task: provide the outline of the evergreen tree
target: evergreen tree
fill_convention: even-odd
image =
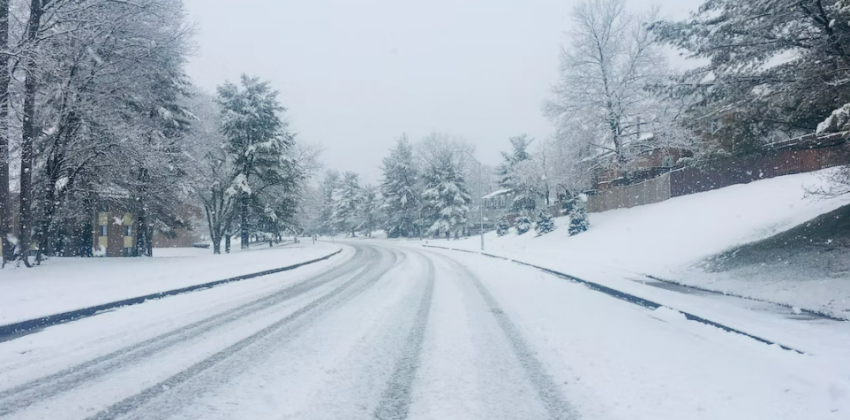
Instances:
[[[496,232],[498,236],[504,236],[508,234],[510,226],[506,218],[502,217],[499,221],[497,225],[497,229]]]
[[[569,232],[570,236],[573,236],[588,230],[589,226],[589,222],[585,204],[586,198],[583,194],[575,198],[571,213],[569,214],[570,220]]]
[[[521,235],[529,231],[532,227],[532,223],[529,217],[525,215],[521,215],[517,218],[516,225],[517,235]]]
[[[288,171],[286,153],[293,143],[293,136],[286,132],[286,126],[279,114],[285,110],[277,100],[277,92],[271,89],[269,83],[245,75],[241,77],[242,88],[228,81],[218,88],[218,101],[222,109],[222,133],[227,139],[227,151],[233,158],[237,171],[230,188],[240,196],[239,211],[241,246],[246,249],[249,243],[251,228],[251,211],[252,195],[260,191],[252,188],[252,184],[274,185],[287,182],[286,175]]]
[[[321,200],[320,209],[317,226],[317,233],[320,235],[331,236],[335,235],[337,231],[334,222],[334,210],[336,205],[335,192],[339,188],[340,180],[340,175],[337,171],[329,170],[325,172],[321,187]]]
[[[549,213],[545,210],[541,210],[538,215],[535,225],[535,229],[539,235],[542,235],[553,231],[556,227]]]
[[[359,211],[360,213],[360,223],[359,227],[366,237],[370,237],[378,224],[380,215],[380,199],[378,195],[378,189],[371,185],[367,185],[362,188],[362,198]]]
[[[388,237],[392,238],[399,237],[410,237],[414,235],[414,226],[418,218],[420,199],[417,191],[418,173],[414,163],[413,146],[404,135],[397,143],[395,147],[390,151],[390,155],[383,160],[383,180],[381,186],[381,191],[384,201],[383,207],[387,217],[385,228]]]
[[[526,135],[522,135],[509,138],[512,148],[510,153],[502,152],[503,161],[497,168],[497,175],[499,178],[499,186],[503,189],[510,190],[513,195],[512,210],[516,212],[531,212],[535,207],[535,185],[532,184],[524,172],[529,172],[526,170],[531,160],[531,156],[527,149],[533,140]]]
[[[466,225],[469,210],[468,205],[471,199],[466,186],[465,180],[457,164],[454,160],[452,151],[447,149],[440,152],[429,165],[424,175],[425,187],[422,197],[426,204],[431,223],[427,233],[434,236],[438,236],[444,232],[456,233]]]
[[[767,137],[782,132],[785,136],[814,131],[820,122],[834,110],[850,101],[850,11],[845,0],[709,0],[685,21],[656,23],[650,28],[660,39],[686,52],[688,56],[704,64],[685,73],[673,91],[674,96],[686,98],[694,105],[690,108],[691,120],[696,121],[705,116],[716,118],[717,113],[735,111],[735,118],[727,120],[717,136],[727,137],[731,135],[758,143],[772,140]]]
[[[334,224],[339,232],[349,232],[352,238],[356,236],[356,231],[359,225],[358,220],[359,213],[362,201],[363,201],[362,190],[359,184],[359,177],[356,173],[350,172],[345,172],[343,176],[338,189],[335,195],[335,202],[333,218]]]

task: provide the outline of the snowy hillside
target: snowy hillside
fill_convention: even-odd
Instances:
[[[676,198],[660,203],[590,215],[591,229],[571,238],[567,231],[568,218],[556,218],[557,231],[537,238],[533,231],[518,237],[513,230],[505,237],[498,237],[492,232],[486,235],[486,252],[502,255],[564,271],[577,276],[597,279],[618,273],[622,277],[644,274],[670,278],[686,282],[688,278],[680,278],[695,270],[694,265],[703,259],[740,245],[770,237],[847,204],[848,198],[821,200],[808,197],[805,190],[825,184],[822,172],[792,175]],[[479,249],[478,237],[449,242],[452,248]],[[770,299],[769,291],[750,288],[748,294]],[[430,241],[436,245],[446,245],[441,241]]]

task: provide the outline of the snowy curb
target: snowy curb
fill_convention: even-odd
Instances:
[[[698,322],[718,328],[725,331],[742,335],[768,345],[774,345],[778,346],[784,350],[793,351],[800,354],[805,354],[804,352],[739,330],[707,319],[687,312],[682,311],[627,293],[573,276],[550,269],[532,264],[500,256],[474,251],[430,245],[422,245],[423,247],[432,248],[476,254],[512,262],[518,264],[534,268],[559,277],[584,285],[592,290],[604,293],[608,295],[628,302],[637,305],[653,309],[657,309],[662,307],[666,307],[681,313],[689,320]]]
[[[640,274],[643,276],[652,280],[696,290],[703,292],[732,297],[748,300],[766,303],[790,309],[796,312],[805,313],[810,315],[828,319],[835,321],[844,322],[850,321],[850,319],[839,317],[817,310],[803,308],[792,305],[754,297],[742,295],[734,293],[711,289],[680,282],[680,281],[666,279],[647,274]]]
[[[291,270],[328,259],[342,252],[341,249],[322,257],[284,267],[231,277],[225,279],[147,295],[103,304],[19,322],[0,326],[0,342],[16,338],[22,335],[26,335],[28,331],[36,330],[59,324],[84,318],[109,310],[143,303],[148,300],[157,299],[191,292],[214,287],[229,283],[273,274]]]

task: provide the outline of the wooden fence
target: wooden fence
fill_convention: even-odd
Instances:
[[[598,194],[589,196],[588,201],[587,208],[589,212],[600,212],[613,209],[627,208],[660,202],[671,198],[671,174],[667,173],[658,177],[636,184],[612,188],[600,191]]]
[[[737,184],[743,184],[763,179],[792,174],[810,172],[836,166],[850,164],[850,142],[834,146],[799,150],[791,149],[778,150],[760,156],[741,158],[731,157],[704,162],[697,166],[684,168],[672,171],[653,179],[636,184],[610,188],[589,197],[588,212],[600,212],[614,209],[625,208],[661,202],[670,198],[702,192]]]

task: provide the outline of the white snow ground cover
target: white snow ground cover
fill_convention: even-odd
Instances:
[[[679,312],[663,307],[652,311],[590,290],[576,283],[561,281],[540,271],[536,274],[521,266],[458,252],[438,251],[460,262],[480,278],[527,341],[533,345],[535,353],[584,419],[844,419],[850,407],[850,354],[846,346],[826,354],[800,354],[788,351],[710,326],[688,320]]]
[[[213,255],[211,250],[188,248],[154,249],[155,258],[53,258],[32,269],[8,267],[0,271],[0,325],[7,324],[129,298],[225,279],[230,277],[283,267],[322,257],[337,251],[341,247],[331,244],[302,242],[281,247],[270,248],[258,246],[247,251],[218,255]]]
[[[823,320],[799,321],[784,315],[761,310],[757,302],[724,299],[682,293],[646,285],[644,274],[674,278],[683,282],[689,278],[679,276],[693,269],[694,264],[705,258],[741,244],[764,239],[846,204],[848,199],[813,200],[806,197],[806,190],[823,184],[822,172],[787,176],[676,198],[657,204],[590,215],[591,229],[571,238],[568,233],[567,218],[556,218],[557,231],[536,238],[533,231],[521,236],[513,233],[500,238],[492,232],[485,235],[485,252],[545,267],[635,295],[681,311],[685,311],[809,353],[840,355],[850,349],[850,324]],[[742,278],[737,290],[740,294],[813,309],[832,312],[850,309],[850,282],[808,282],[797,290],[802,297],[783,293],[781,285],[766,283],[757,288]],[[431,245],[478,251],[479,239],[475,237],[457,241],[430,240]],[[813,303],[806,296],[832,296],[829,300]],[[694,279],[706,281],[705,276]],[[727,283],[727,290],[735,287]]]
[[[558,230],[537,238],[534,230],[518,237],[513,230],[507,236],[499,237],[493,231],[485,235],[485,252],[501,255],[554,269],[592,281],[613,281],[615,286],[625,278],[636,279],[646,274],[688,283],[695,264],[706,258],[739,245],[767,238],[849,203],[848,197],[821,199],[807,197],[806,191],[827,184],[823,176],[828,170],[818,172],[785,176],[676,198],[650,205],[589,214],[591,226],[588,231],[573,237],[568,234],[568,217],[555,218]],[[796,293],[782,293],[790,285],[769,283],[755,285],[742,278],[737,289],[731,281],[724,284],[724,291],[826,312],[850,311],[850,281],[807,282],[805,287],[795,287]],[[431,240],[430,244],[473,250],[479,250],[479,239],[475,237],[457,241]],[[710,276],[698,276],[693,282],[710,282]],[[815,302],[813,295],[824,299]]]

